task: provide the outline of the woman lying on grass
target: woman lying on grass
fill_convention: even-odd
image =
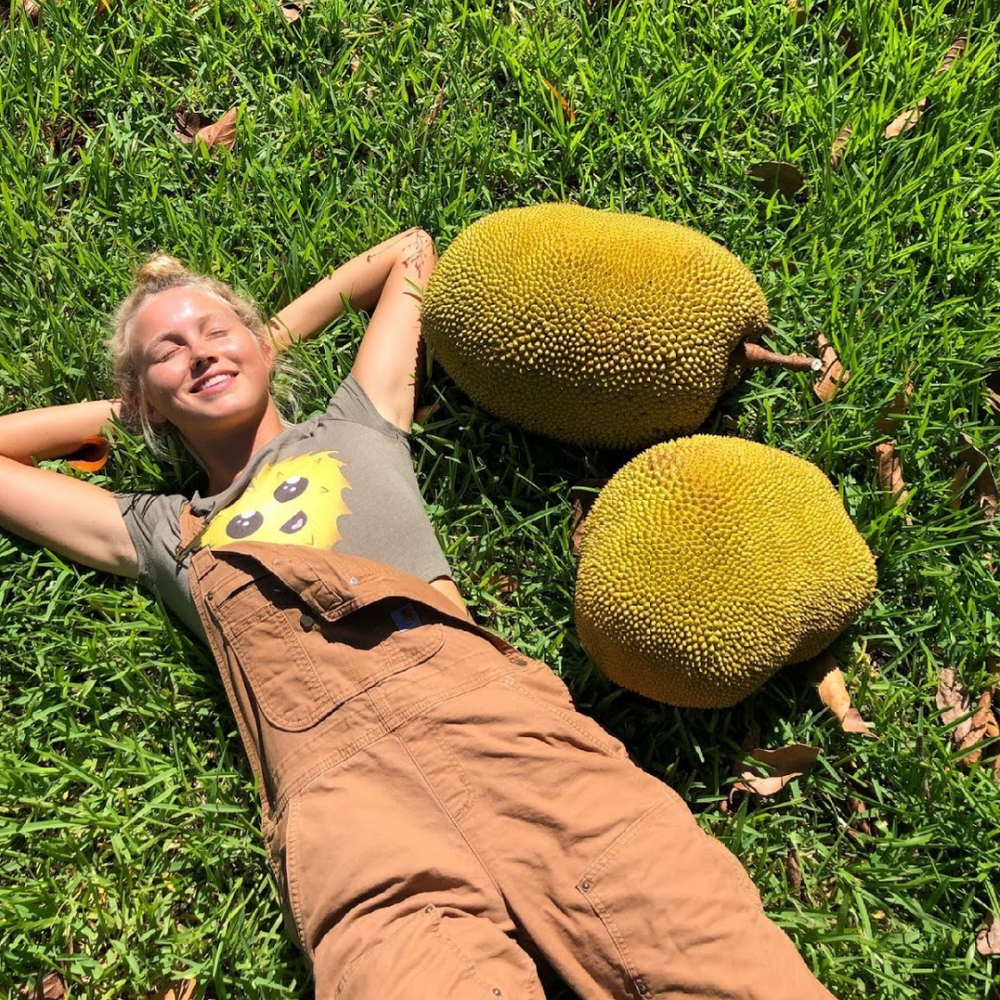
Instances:
[[[631,763],[622,745],[572,705],[567,689],[545,664],[530,659],[470,620],[422,506],[408,447],[420,360],[419,293],[436,263],[433,242],[413,229],[349,261],[266,323],[228,288],[160,255],[139,270],[136,288],[119,309],[112,345],[123,397],[0,417],[0,525],[91,567],[133,578],[152,588],[211,647],[261,790],[264,836],[289,926],[313,969],[317,998],[541,998],[540,976],[553,968],[582,998],[727,997],[803,1000],[831,996],[811,975],[784,933],[765,917],[755,888],[733,855],[701,831],[676,793]],[[179,434],[205,470],[205,490],[189,500],[179,495],[113,494],[92,484],[32,466],[33,460],[67,456],[119,414],[135,414],[150,434]],[[342,295],[357,309],[374,310],[350,375],[337,389],[324,413],[297,425],[284,426],[269,389],[277,351],[324,328],[342,311]]]

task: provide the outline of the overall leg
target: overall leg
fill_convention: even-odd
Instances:
[[[499,885],[510,910],[544,956],[584,1000],[655,997],[748,1000],[831,1000],[831,994],[813,977],[785,933],[765,916],[757,891],[734,855],[700,830],[689,810],[672,790],[631,763],[620,744],[588,718],[574,711],[565,686],[542,664],[535,662],[484,689],[438,707],[439,737],[457,759],[477,798],[460,825]]]
[[[390,733],[321,774],[291,796],[282,833],[286,889],[296,933],[314,971],[317,1000],[444,1000],[494,1000],[498,997],[542,999],[534,964],[514,940],[514,924],[499,892],[448,814],[462,815],[469,792],[448,760],[426,755],[431,765],[419,769],[403,744]]]

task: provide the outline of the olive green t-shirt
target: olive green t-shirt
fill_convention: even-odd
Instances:
[[[427,581],[451,575],[445,557],[424,509],[413,467],[407,434],[381,416],[358,382],[349,375],[333,396],[325,412],[287,429],[257,453],[229,488],[213,497],[192,496],[192,511],[207,518],[198,544],[218,548],[233,540],[255,540],[321,547],[370,558]],[[181,510],[186,498],[180,494],[118,493],[117,501],[137,554],[139,582],[147,586],[203,640],[204,633],[191,597],[188,579],[190,552],[178,560]]]

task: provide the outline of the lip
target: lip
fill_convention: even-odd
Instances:
[[[189,390],[192,394],[205,395],[211,395],[225,390],[232,382],[237,377],[238,373],[229,371],[215,371],[206,374],[195,381]],[[224,380],[216,383],[216,384],[207,388],[203,388],[207,382],[224,375]]]

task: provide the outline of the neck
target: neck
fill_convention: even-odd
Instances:
[[[269,399],[266,410],[259,422],[240,428],[231,428],[220,431],[217,436],[200,434],[197,442],[188,442],[208,475],[207,495],[213,496],[228,488],[246,467],[255,453],[279,435],[283,429],[281,419],[273,400]]]

